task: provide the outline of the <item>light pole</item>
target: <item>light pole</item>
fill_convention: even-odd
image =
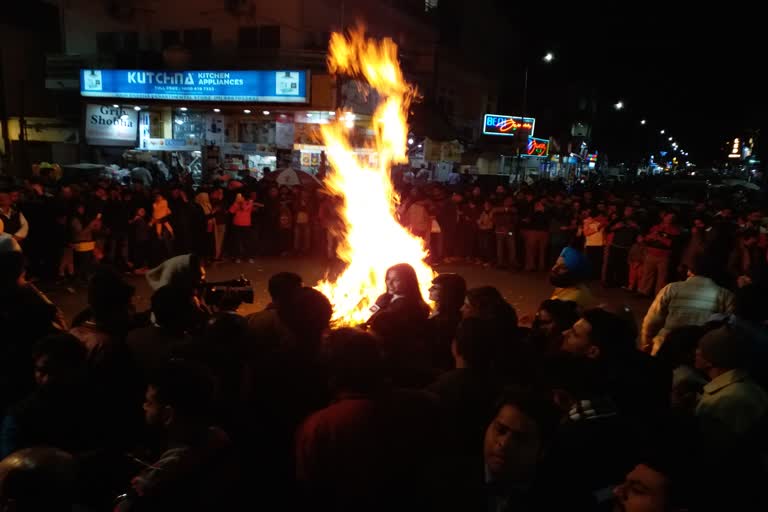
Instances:
[[[522,109],[521,116],[523,120],[521,124],[524,124],[527,110],[527,100],[529,65],[527,62],[524,69],[524,84],[522,102]],[[523,142],[519,136],[518,139],[518,145],[517,150],[518,154],[517,163],[517,170],[518,188],[520,185],[520,173],[522,166],[522,146]],[[542,60],[548,64],[554,61],[555,57],[554,52],[548,52],[543,56]],[[527,136],[525,141],[527,144]]]

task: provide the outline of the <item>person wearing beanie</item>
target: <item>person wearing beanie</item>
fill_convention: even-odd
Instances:
[[[731,327],[727,325],[706,333],[699,341],[695,361],[696,368],[705,373],[711,381],[704,386],[702,395],[696,409],[696,415],[700,420],[703,431],[719,435],[746,437],[754,433],[768,418],[768,394],[752,380],[746,368],[749,360],[748,345]]]

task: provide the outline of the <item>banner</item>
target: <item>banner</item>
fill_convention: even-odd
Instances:
[[[207,101],[294,103],[309,103],[309,72],[296,70],[264,71],[155,71],[108,69],[85,69],[80,71],[80,84],[81,96],[133,99]]]
[[[138,112],[132,109],[118,108],[108,106],[88,104],[86,108],[85,127],[85,137],[89,144],[108,145],[123,145],[130,146],[135,144],[138,133]]]

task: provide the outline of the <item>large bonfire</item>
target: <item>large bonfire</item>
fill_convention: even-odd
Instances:
[[[400,263],[408,263],[415,269],[424,294],[435,274],[425,260],[427,253],[423,240],[413,235],[397,221],[395,212],[400,199],[393,187],[390,177],[390,165],[407,162],[406,143],[408,135],[407,118],[410,105],[416,90],[405,81],[397,56],[397,46],[389,37],[379,41],[366,37],[363,27],[357,27],[346,36],[333,32],[330,41],[328,66],[331,73],[349,75],[362,79],[379,94],[380,100],[372,119],[378,163],[374,166],[360,161],[351,146],[348,128],[342,120],[321,127],[321,134],[331,169],[324,181],[330,192],[344,198],[340,213],[344,223],[344,230],[336,254],[347,265],[335,281],[323,280],[315,287],[329,298],[334,306],[334,322],[338,325],[355,325],[366,321],[376,299],[385,289],[385,274],[388,267]]]

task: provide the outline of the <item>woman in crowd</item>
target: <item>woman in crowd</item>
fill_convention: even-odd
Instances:
[[[211,205],[213,210],[214,226],[214,261],[221,261],[222,259],[224,244],[229,218],[228,210],[224,201],[224,191],[220,188],[215,188],[211,194]]]
[[[208,192],[200,192],[195,197],[195,218],[196,234],[194,238],[196,242],[194,252],[198,253],[206,264],[212,260],[214,254],[215,246],[214,234],[216,221],[214,212]]]
[[[415,368],[424,368],[431,355],[425,339],[430,308],[423,299],[417,277],[413,267],[407,264],[397,264],[387,270],[385,277],[386,292],[380,296],[371,308],[372,314],[365,325],[372,331],[383,339],[384,349],[397,372],[396,378],[406,381],[423,378],[423,375],[416,375]]]

